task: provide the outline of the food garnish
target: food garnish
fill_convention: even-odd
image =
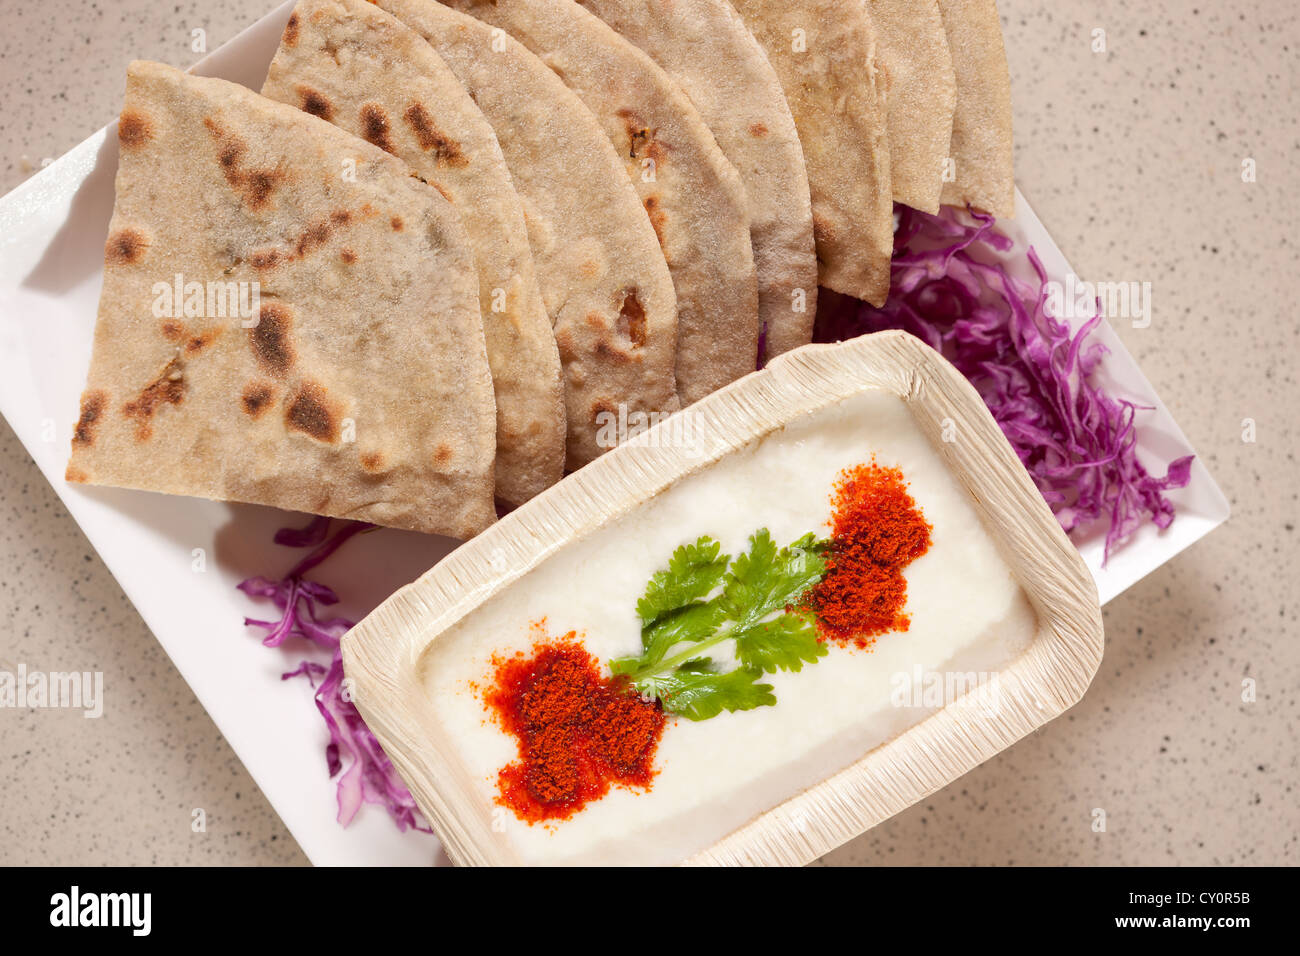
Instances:
[[[522,652],[506,659],[494,658],[494,682],[483,698],[500,723],[518,741],[519,759],[499,772],[497,802],[528,823],[567,819],[590,802],[604,796],[614,785],[647,789],[654,775],[654,755],[666,721],[661,709],[632,690],[625,679],[605,677],[598,662],[571,632],[560,639],[541,639],[527,655]]]
[[[832,533],[826,575],[808,593],[805,603],[815,614],[819,633],[824,637],[866,649],[882,633],[908,630],[911,618],[904,612],[908,586],[903,574],[905,567],[929,550],[932,529],[916,505],[898,468],[879,466],[874,460],[846,469],[838,476],[833,497]]]
[[[796,671],[826,655],[810,613],[794,608],[799,598],[825,574],[824,543],[810,533],[779,550],[765,527],[750,536],[748,550],[733,559],[722,553],[720,543],[707,535],[675,551],[667,568],[655,573],[637,607],[642,626],[642,654],[610,661],[611,672],[626,679],[640,694],[659,699],[665,711],[694,720],[709,719],[724,711],[743,711],[777,702],[770,685],[757,682],[763,674],[783,670]],[[704,653],[725,641],[734,641],[735,666],[726,667]]]
[[[778,703],[771,684],[759,682],[764,674],[799,671],[828,655],[828,640],[867,649],[880,633],[907,630],[905,567],[929,550],[931,530],[898,468],[880,466],[873,460],[840,471],[833,489],[829,540],[810,533],[779,549],[766,527],[751,534],[746,551],[734,557],[723,552],[719,541],[706,534],[675,549],[667,565],[654,573],[635,609],[641,625],[641,654],[610,660],[608,677],[574,631],[558,639],[541,636],[528,653],[492,658],[493,675],[482,699],[504,730],[517,738],[519,759],[498,771],[497,802],[528,824],[566,819],[616,786],[648,789],[656,771],[652,763],[669,715],[696,721]]]

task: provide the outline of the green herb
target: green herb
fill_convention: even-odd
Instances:
[[[762,675],[780,670],[797,671],[828,653],[808,612],[788,609],[825,574],[825,542],[810,534],[779,550],[765,527],[750,537],[748,550],[733,559],[722,552],[719,542],[707,536],[676,549],[666,568],[655,573],[637,607],[642,624],[642,654],[610,661],[613,674],[626,676],[640,694],[659,698],[665,710],[696,721],[711,718],[723,710],[738,711],[776,704],[772,685],[757,682]],[[727,640],[734,641],[737,666],[725,671],[703,652]]]

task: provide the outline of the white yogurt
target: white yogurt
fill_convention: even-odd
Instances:
[[[1034,612],[963,491],[899,397],[872,389],[788,426],[675,485],[641,508],[550,559],[463,619],[434,643],[422,661],[423,680],[436,712],[477,784],[483,813],[522,861],[543,863],[671,863],[687,858],[762,813],[841,769],[924,718],[930,710],[898,705],[905,674],[996,673],[1026,649],[1036,628]],[[577,630],[589,651],[602,660],[640,653],[640,625],[634,608],[652,574],[664,566],[675,547],[707,534],[719,539],[725,553],[740,554],[754,530],[767,526],[779,546],[810,532],[827,535],[832,487],[839,472],[874,456],[882,466],[900,466],[912,495],[933,528],[931,549],[907,567],[909,630],[881,635],[869,651],[831,645],[829,654],[797,673],[766,674],[778,704],[698,722],[671,718],[657,752],[658,774],[649,793],[616,788],[566,821],[530,826],[495,804],[497,771],[517,758],[516,741],[493,722],[471,684],[488,682],[492,656],[531,648],[530,622],[545,618],[551,636]]]

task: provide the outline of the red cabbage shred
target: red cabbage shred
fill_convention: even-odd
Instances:
[[[267,621],[245,618],[245,624],[266,631],[262,644],[276,648],[292,637],[302,638],[331,654],[329,665],[306,659],[297,668],[282,675],[282,679],[305,676],[315,689],[315,702],[330,733],[325,755],[329,777],[337,777],[338,821],[345,826],[351,822],[364,802],[384,806],[400,830],[414,829],[432,833],[398,773],[351,700],[342,665],[340,639],[355,623],[342,617],[324,618],[321,608],[338,603],[338,597],[328,586],[306,579],[305,574],[325,560],[354,535],[373,527],[361,522],[344,522],[342,528],[330,536],[331,519],[318,516],[302,529],[285,528],[275,533],[275,542],[289,547],[313,549],[279,581],[255,576],[237,586],[249,596],[270,599],[281,612],[279,620]]]
[[[1036,285],[1011,275],[1012,239],[996,231],[993,216],[946,210],[936,217],[899,205],[889,299],[881,308],[822,289],[815,330],[816,342],[833,342],[888,329],[901,329],[918,337],[945,356],[974,385],[1067,533],[1103,520],[1107,524],[1103,562],[1148,519],[1162,530],[1173,521],[1174,507],[1164,492],[1188,484],[1192,455],[1172,461],[1162,479],[1150,475],[1136,457],[1135,415],[1145,407],[1108,395],[1091,380],[1107,349],[1088,338],[1102,318],[1100,309],[1076,331],[1047,313],[1047,275],[1033,247],[1026,253],[1038,280]]]

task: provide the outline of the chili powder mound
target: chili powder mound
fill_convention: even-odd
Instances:
[[[622,680],[604,677],[598,662],[570,632],[560,639],[539,641],[527,656],[522,651],[507,659],[493,658],[494,681],[483,697],[502,725],[518,741],[519,759],[499,772],[497,803],[512,810],[518,818],[530,823],[568,819],[590,802],[604,797],[613,785],[648,788],[655,773],[653,762],[666,720],[659,704],[645,701]]]
[[[810,590],[803,603],[815,613],[820,637],[867,649],[879,634],[909,629],[910,617],[904,612],[907,594],[903,569],[929,549],[932,529],[909,493],[901,470],[879,466],[874,460],[843,470],[837,478],[832,497],[833,508],[826,576]]]

